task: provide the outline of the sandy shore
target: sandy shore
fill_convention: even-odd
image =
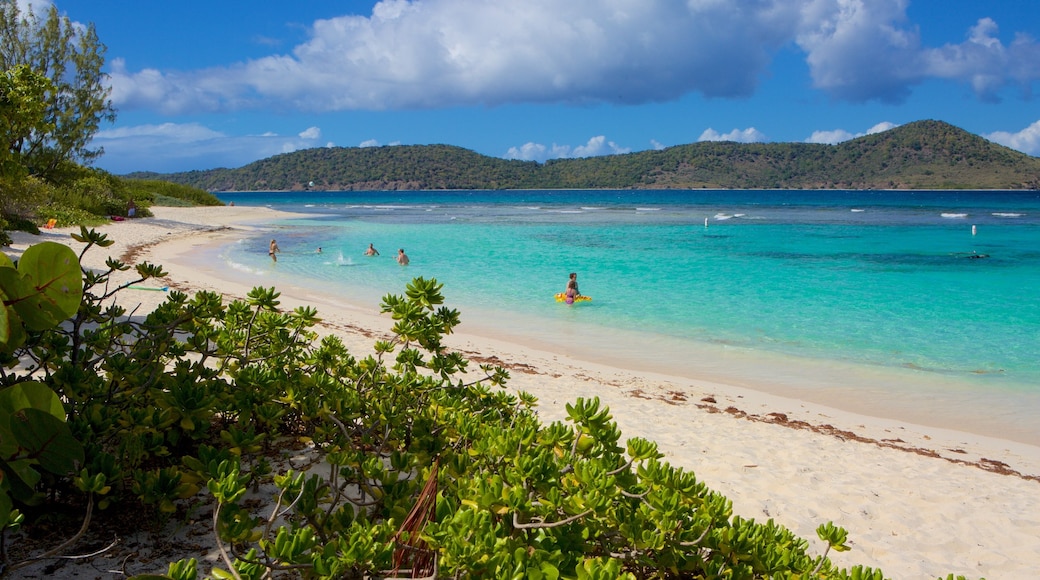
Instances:
[[[829,520],[848,529],[852,551],[830,556],[841,566],[862,564],[882,569],[891,578],[933,578],[952,573],[974,578],[1032,578],[1040,568],[1040,446],[864,416],[742,388],[685,377],[634,371],[574,359],[485,336],[466,335],[465,308],[461,308],[463,324],[448,344],[475,358],[493,360],[511,371],[510,389],[529,391],[540,399],[540,414],[548,421],[564,418],[564,404],[580,397],[598,396],[612,411],[626,437],[640,436],[657,442],[671,463],[693,471],[701,481],[731,498],[736,514],[762,520],[773,518],[821,548],[813,530]],[[162,264],[170,275],[160,285],[187,291],[214,290],[231,297],[244,296],[251,286],[199,261],[200,252],[285,215],[265,207],[221,207],[213,208],[152,208],[157,217],[114,223],[103,229],[117,244],[87,254],[85,265],[100,268],[107,256]],[[391,323],[375,306],[362,307],[296,287],[279,287],[284,308],[307,304],[317,308],[329,331],[339,333],[352,352],[362,355],[370,352],[374,338],[385,335]],[[50,230],[38,237],[16,234],[15,245],[3,250],[14,258],[28,245],[45,239],[70,243],[69,230]],[[124,292],[119,301],[128,308],[150,309],[165,297],[161,291]]]

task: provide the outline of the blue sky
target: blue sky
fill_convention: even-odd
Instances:
[[[464,147],[489,156],[539,160],[632,152],[708,140],[833,143],[916,120],[940,119],[1037,157],[1040,149],[1040,3],[1029,0],[429,0],[260,2],[240,0],[176,1],[52,0],[60,11],[78,23],[94,23],[104,45],[117,120],[97,133],[94,144],[106,149],[97,166],[116,173],[238,167],[268,156],[313,147],[444,143]],[[49,0],[32,0],[35,9],[51,5]]]

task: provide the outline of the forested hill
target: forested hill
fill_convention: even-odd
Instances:
[[[664,188],[683,189],[706,188],[745,189],[769,188],[810,189],[834,188],[855,189],[1040,189],[1040,158],[1025,155],[943,122],[921,121],[837,144],[704,142],[621,155],[547,161],[543,164],[490,157],[449,145],[395,146],[360,148],[317,148],[275,156],[235,169],[218,169],[169,174],[135,173],[127,177],[167,180],[211,191],[287,190],[339,190]]]

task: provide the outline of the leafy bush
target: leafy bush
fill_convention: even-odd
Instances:
[[[67,207],[79,209],[98,216],[125,215],[128,203],[130,198],[120,181],[107,173],[97,171],[82,175],[59,188],[51,198],[52,205],[61,205]]]
[[[55,391],[27,376],[5,379],[6,388],[0,390],[0,530],[17,527],[23,519],[13,502],[30,503],[36,498],[36,488],[42,477],[42,472],[60,476],[69,473],[77,462],[83,462],[83,448],[68,427],[62,401]],[[25,345],[29,333],[50,331],[76,312],[82,298],[82,283],[78,260],[71,249],[61,244],[48,242],[27,248],[17,266],[4,254],[0,254],[0,358],[6,364],[13,354]]]
[[[4,229],[12,231],[21,231],[36,235],[40,233],[39,228],[34,221],[20,216],[10,216],[0,224]]]
[[[50,203],[39,207],[37,210],[38,217],[36,223],[40,225],[44,224],[50,219],[56,219],[56,227],[65,227],[78,225],[90,227],[101,225],[112,221],[108,215],[97,215],[82,209],[54,203]]]
[[[470,362],[441,343],[459,322],[459,312],[446,308],[438,282],[416,277],[401,295],[384,296],[381,310],[393,319],[392,338],[375,342],[373,355],[357,359],[336,336],[317,337],[318,313],[307,306],[283,312],[275,289],[255,288],[245,298],[225,304],[218,294],[170,292],[165,302],[146,316],[132,316],[110,299],[126,287],[166,275],[160,267],[144,263],[134,267],[134,281],[112,288],[110,275],[132,267],[109,258],[107,272],[82,271],[83,302],[63,325],[28,324],[0,352],[0,417],[10,416],[16,388],[32,380],[61,398],[67,423],[57,421],[53,398],[47,397],[48,429],[65,425],[83,450],[62,438],[66,461],[43,464],[53,477],[28,481],[15,501],[85,502],[86,514],[122,501],[161,516],[182,512],[204,495],[213,507],[213,538],[223,565],[208,572],[217,578],[258,578],[291,571],[306,578],[356,578],[384,576],[554,578],[882,578],[882,572],[861,567],[841,571],[782,526],[733,516],[731,502],[699,482],[693,474],[666,464],[654,442],[636,438],[623,442],[617,424],[597,400],[580,399],[567,406],[568,421],[541,424],[533,396],[502,391],[509,373],[487,364],[469,370]],[[326,466],[306,473],[278,467],[282,448],[310,447]],[[825,549],[847,550],[845,531],[828,523],[817,530]],[[268,511],[258,516],[245,499],[247,490],[273,488]],[[165,577],[188,580],[198,575],[197,561],[172,562]],[[111,245],[105,235],[83,229],[75,238],[90,247]],[[18,272],[51,272],[43,260],[22,258]],[[17,320],[19,303],[4,285],[4,306],[8,319]],[[6,475],[18,457],[9,447],[0,449]],[[21,521],[13,505],[0,504],[9,525]],[[0,269],[0,283],[12,279],[10,263]]]
[[[188,205],[215,206],[224,204],[218,198],[205,190],[185,185],[159,180],[137,179],[126,178],[122,181],[135,200],[148,202],[155,205],[172,205],[164,201],[171,198],[184,202]]]
[[[197,205],[193,202],[178,198],[156,193],[152,197],[152,202],[154,206],[177,207],[193,207]]]

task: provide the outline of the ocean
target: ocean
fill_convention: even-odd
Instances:
[[[299,285],[377,310],[381,296],[402,293],[408,280],[421,275],[442,282],[449,306],[461,310],[463,332],[499,337],[590,360],[744,386],[876,415],[960,428],[1040,445],[1040,297],[1040,192],[912,191],[573,191],[294,192],[217,193],[223,201],[302,213],[308,217],[268,223],[254,235],[216,249],[211,259],[262,286]],[[569,272],[577,272],[580,291],[593,300],[569,306],[552,298],[564,290]],[[267,256],[269,238],[276,238],[282,251],[276,264]],[[410,256],[411,264],[402,268],[393,259],[400,247]],[[362,255],[371,242],[381,255],[373,258]]]

